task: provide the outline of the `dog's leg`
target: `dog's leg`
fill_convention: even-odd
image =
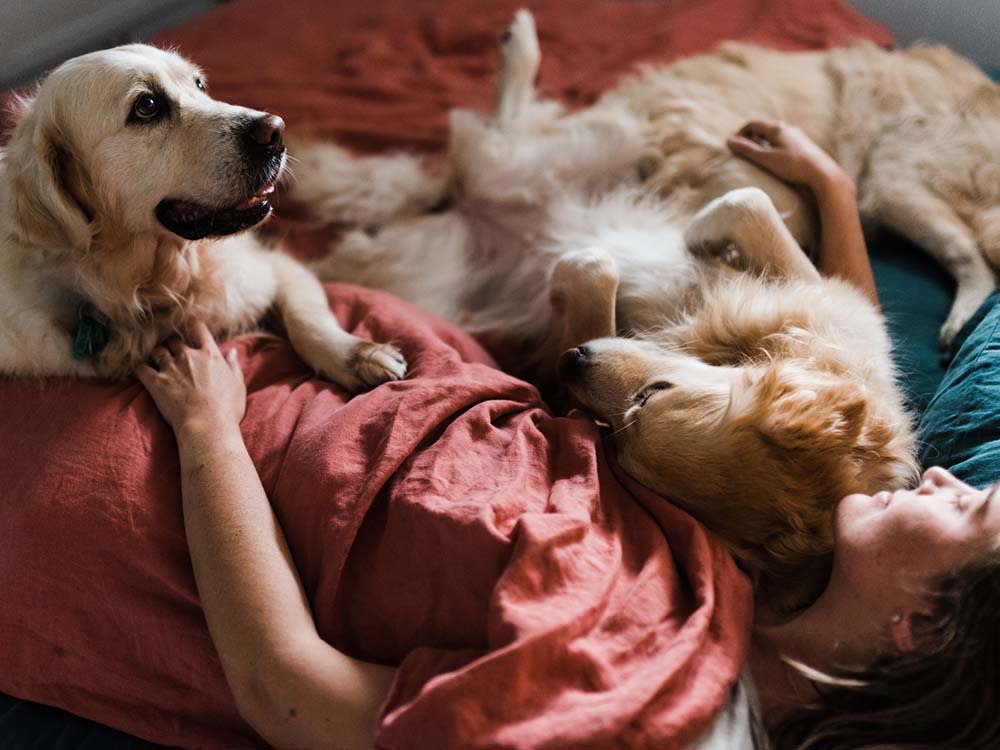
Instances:
[[[957,284],[955,300],[939,335],[939,343],[946,348],[961,328],[996,287],[996,277],[980,251],[969,228],[944,201],[925,193],[897,193],[887,196],[883,195],[874,206],[864,206],[865,212],[884,226],[903,235],[925,250],[950,272]]]
[[[500,48],[502,62],[496,100],[496,123],[502,129],[506,129],[523,119],[534,98],[534,82],[539,68],[541,55],[533,16],[529,11],[521,9],[517,12],[513,21],[502,36]]]
[[[710,202],[694,216],[685,232],[685,241],[689,250],[696,255],[715,255],[730,264],[752,271],[783,278],[819,279],[820,275],[791,234],[768,195],[758,188],[749,187],[733,190]]]
[[[330,379],[353,393],[389,381],[404,378],[407,363],[397,349],[389,344],[367,341],[343,330],[329,308],[325,292],[316,277],[291,257],[276,251],[267,254],[276,280],[275,305],[291,344],[301,358],[321,375]]]
[[[489,119],[461,109],[452,111],[450,118],[449,165],[462,198],[471,203],[484,202],[496,206],[537,207],[555,196],[577,191],[597,192],[638,177],[638,165],[647,147],[643,122],[624,105],[594,106],[565,117],[558,102],[537,99],[533,82],[539,66],[540,54],[532,15],[520,10],[501,41],[502,62],[497,93],[496,113]]]
[[[588,248],[568,253],[561,257],[554,267],[550,278],[549,295],[552,311],[553,339],[559,342],[559,351],[575,347],[589,340],[616,335],[616,300],[619,283],[619,270],[616,262],[607,252],[599,248]]]

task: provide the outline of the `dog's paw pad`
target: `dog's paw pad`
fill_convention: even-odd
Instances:
[[[689,245],[688,249],[691,254],[720,262],[731,267],[739,269],[744,267],[743,254],[739,246],[734,242],[724,239],[719,240],[703,241],[694,245]]]
[[[371,388],[385,382],[399,380],[405,377],[407,370],[407,363],[403,356],[396,348],[389,344],[362,341],[355,346],[351,360],[353,371],[365,387]]]

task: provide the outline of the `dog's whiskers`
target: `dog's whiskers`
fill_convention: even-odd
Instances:
[[[622,425],[619,429],[612,431],[609,436],[613,437],[617,435],[636,424],[637,420],[634,419]]]

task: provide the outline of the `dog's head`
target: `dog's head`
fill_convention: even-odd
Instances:
[[[14,228],[24,244],[86,250],[96,233],[113,229],[117,236],[131,237],[143,234],[167,234],[187,240],[231,234],[259,223],[272,211],[268,198],[284,165],[283,122],[273,115],[216,101],[208,95],[201,71],[179,55],[144,45],[129,45],[75,57],[54,70],[25,104],[4,156],[12,191]]]
[[[847,379],[811,369],[808,363],[774,361],[737,366],[711,366],[686,353],[668,350],[652,342],[616,338],[596,340],[565,353],[560,360],[560,378],[579,402],[610,425],[622,468],[650,489],[684,507],[722,537],[741,561],[766,582],[786,579],[832,550],[834,510],[839,500],[867,481],[865,463],[880,461],[879,451],[891,438],[891,430],[874,424],[863,388]]]

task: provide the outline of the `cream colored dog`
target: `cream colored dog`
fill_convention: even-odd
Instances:
[[[692,211],[688,203],[652,197],[639,182],[637,167],[649,153],[646,129],[627,106],[609,104],[564,117],[553,103],[536,101],[532,84],[540,57],[531,15],[522,10],[505,36],[496,114],[487,120],[461,110],[453,114],[447,181],[423,175],[417,162],[398,155],[355,160],[333,145],[306,146],[298,154],[296,194],[329,220],[359,222],[364,228],[348,233],[318,269],[323,276],[385,288],[481,334],[502,332],[522,354],[514,369],[545,385],[557,376],[588,409],[611,425],[622,466],[645,485],[689,509],[723,537],[756,575],[768,599],[779,608],[792,608],[814,594],[832,545],[833,513],[838,500],[856,490],[903,487],[915,476],[912,427],[895,385],[888,338],[878,309],[849,283],[821,278],[792,237],[771,200],[758,188],[735,189]],[[429,213],[420,207],[439,200],[441,184],[447,186],[446,200]]]
[[[889,52],[870,44],[818,52],[789,53],[729,42],[710,54],[684,59],[666,67],[651,68],[606,94],[596,108],[625,108],[645,126],[651,150],[642,166],[649,188],[695,209],[729,189],[751,185],[763,188],[778,206],[797,240],[807,249],[814,246],[816,227],[813,210],[801,194],[745,160],[732,156],[725,140],[749,119],[783,120],[797,125],[837,159],[857,184],[861,213],[867,224],[884,226],[906,237],[936,258],[957,280],[957,296],[939,337],[945,346],[995,287],[994,269],[1000,268],[1000,87],[967,60],[941,46],[920,45]]]
[[[207,93],[201,71],[178,55],[142,45],[131,45],[73,58],[51,73],[32,98],[26,99],[8,145],[0,154],[0,373],[22,375],[124,376],[170,334],[183,333],[192,315],[204,320],[217,335],[251,329],[273,306],[296,351],[316,371],[352,391],[404,376],[405,362],[392,346],[364,341],[342,330],[330,312],[323,289],[309,271],[284,253],[268,251],[251,233],[236,234],[263,221],[271,212],[269,198],[284,165],[283,121],[272,115],[215,101]]]

